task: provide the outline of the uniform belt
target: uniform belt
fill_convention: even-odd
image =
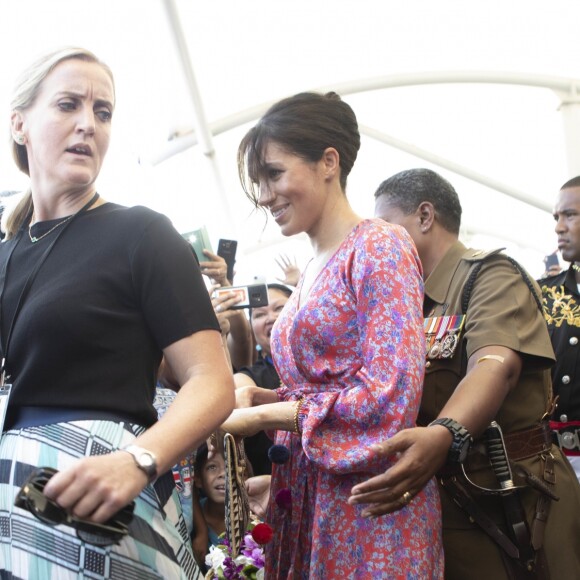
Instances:
[[[550,425],[558,445],[566,455],[580,455],[580,421],[559,422],[555,421],[550,421]]]
[[[527,458],[549,453],[553,444],[552,433],[548,422],[542,422],[536,426],[504,435],[504,443],[509,460],[517,462]],[[481,439],[471,448],[469,463],[470,467],[475,469],[484,467],[488,465],[487,452],[486,446],[481,444]],[[460,464],[456,464],[446,463],[440,471],[440,475],[450,476],[462,472]]]
[[[530,457],[549,452],[553,442],[552,437],[552,433],[548,422],[543,422],[529,429],[509,433],[504,435],[505,446],[510,460],[517,461]]]

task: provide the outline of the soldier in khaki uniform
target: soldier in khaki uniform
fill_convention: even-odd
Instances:
[[[382,183],[376,194],[376,216],[404,226],[415,240],[424,268],[425,288],[424,312],[428,356],[424,390],[417,428],[404,430],[375,449],[383,455],[401,454],[395,466],[382,475],[354,487],[350,502],[370,504],[365,512],[372,517],[403,508],[435,473],[439,476],[447,578],[457,580],[499,580],[513,578],[580,578],[580,487],[567,460],[552,443],[547,419],[552,408],[550,372],[554,357],[542,311],[538,287],[519,266],[499,251],[485,252],[468,249],[458,241],[461,212],[458,196],[452,186],[437,174],[424,168],[401,172]]]

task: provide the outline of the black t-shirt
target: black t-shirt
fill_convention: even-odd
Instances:
[[[125,208],[116,204],[108,203],[82,214],[68,224],[36,276],[17,317],[9,347],[7,366],[13,385],[7,423],[17,407],[24,406],[88,409],[122,414],[147,427],[156,421],[156,413],[153,404],[156,375],[162,355],[161,349],[199,330],[219,328],[196,260],[190,247],[177,232],[166,217],[144,207]],[[0,246],[0,288],[5,287],[1,299],[2,350],[19,296],[30,273],[61,228],[57,229],[33,245],[26,231]],[[59,221],[55,220],[36,225],[33,234],[39,237]]]
[[[245,438],[244,443],[245,452],[253,468],[254,475],[271,474],[272,465],[268,457],[268,449],[274,444],[264,431],[260,432],[250,437]],[[277,389],[280,385],[280,379],[276,370],[270,357],[266,357],[257,359],[255,364],[250,367],[243,367],[239,372],[248,376],[254,381],[257,386],[270,389]]]

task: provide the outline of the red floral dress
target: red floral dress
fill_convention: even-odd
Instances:
[[[266,579],[431,579],[444,577],[440,505],[434,480],[405,507],[395,513],[377,518],[361,518],[363,507],[346,504],[352,486],[386,470],[394,459],[378,459],[369,449],[372,443],[386,440],[403,428],[414,427],[421,396],[425,356],[422,314],[423,288],[420,263],[412,242],[403,229],[378,220],[364,220],[353,229],[319,275],[303,303],[299,306],[300,284],[279,317],[271,338],[274,360],[284,386],[277,390],[280,400],[304,399],[300,415],[302,435],[278,430],[275,441],[290,448],[290,461],[273,467],[270,507],[267,518],[275,530],[275,538],[266,548]]]

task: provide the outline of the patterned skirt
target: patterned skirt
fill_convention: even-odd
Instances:
[[[145,429],[136,425],[97,420],[86,420],[12,430],[3,434],[0,444],[0,579],[65,580],[81,578],[131,580],[167,579],[199,580],[203,578],[194,560],[190,541],[171,474],[160,477],[154,485],[148,485],[135,501],[134,518],[129,527],[129,534],[117,545],[101,547],[80,541],[73,528],[61,525],[55,527],[44,524],[27,511],[14,506],[14,499],[32,469],[38,466],[64,469],[80,457],[110,453],[130,443]]]

